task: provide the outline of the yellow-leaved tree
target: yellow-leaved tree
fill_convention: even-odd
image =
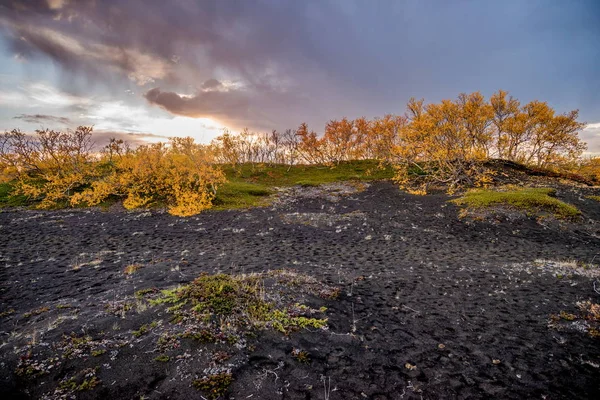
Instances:
[[[162,143],[144,145],[113,158],[111,172],[96,180],[86,189],[72,196],[71,205],[85,204],[90,206],[98,204],[111,196],[123,197],[124,208],[131,209],[160,204],[167,206],[169,213],[179,216],[188,216],[196,214],[211,207],[218,186],[226,180],[222,171],[214,165],[213,153],[210,147],[194,143],[192,138],[171,138],[169,145]]]
[[[72,195],[98,177],[99,172],[95,167],[95,156],[91,151],[93,144],[91,137],[92,127],[81,126],[73,131],[36,130],[35,135],[30,136],[18,130],[7,131],[0,137],[0,165],[2,172],[2,181],[13,181],[16,194],[24,195],[37,202],[38,208],[52,208],[67,205]]]
[[[571,168],[586,147],[577,134],[586,124],[577,121],[578,110],[559,115],[545,102],[533,101],[523,106],[504,91],[497,91],[488,102],[479,92],[468,94],[460,94],[456,100],[444,100],[440,103],[425,105],[423,100],[410,99],[406,114],[407,122],[398,132],[399,139],[395,142],[392,155],[396,170],[395,181],[403,188],[413,193],[424,194],[432,187],[444,187],[450,194],[464,186],[484,186],[493,180],[493,171],[486,167],[486,162],[492,158],[500,158],[544,169]]]

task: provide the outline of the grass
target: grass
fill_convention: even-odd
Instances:
[[[359,160],[355,161],[345,162],[331,167],[315,165],[299,165],[293,166],[277,165],[244,164],[234,167],[230,165],[222,166],[228,181],[219,188],[214,203],[214,209],[227,209],[244,208],[268,204],[267,197],[274,192],[276,187],[287,187],[297,185],[308,187],[329,183],[343,181],[365,181],[391,179],[395,173],[391,167],[379,168],[379,162],[375,160]]]
[[[588,196],[585,198],[592,200],[596,200],[594,201],[600,202],[600,196],[592,195]]]
[[[549,188],[520,188],[509,186],[498,190],[486,189],[473,189],[466,192],[463,197],[451,201],[458,205],[467,207],[469,209],[479,209],[498,205],[505,206],[534,213],[541,211],[551,212],[556,218],[573,218],[581,214],[576,207],[561,201],[554,197],[556,190]]]

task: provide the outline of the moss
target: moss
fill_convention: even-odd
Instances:
[[[95,368],[88,368],[79,372],[76,376],[60,381],[58,387],[59,389],[68,392],[77,392],[88,391],[93,389],[102,382],[95,376],[99,368],[97,367]]]
[[[233,380],[231,373],[221,373],[215,374],[194,380],[192,383],[194,387],[202,391],[211,399],[216,399],[226,394]]]
[[[174,304],[180,301],[179,293],[185,288],[180,287],[173,289],[161,290],[159,298],[151,299],[149,301],[150,305],[170,304]]]
[[[159,362],[168,362],[170,359],[171,358],[167,355],[164,354],[160,355],[155,358],[154,357],[154,361]]]
[[[322,328],[327,326],[327,319],[308,318],[303,316],[295,317],[290,316],[289,313],[279,310],[274,310],[266,317],[275,330],[279,331],[285,334],[289,334],[292,331],[309,328]]]
[[[587,199],[593,200],[599,202],[600,202],[600,196],[596,195],[589,195],[591,196],[586,196]]]
[[[44,306],[26,313],[22,316],[25,318],[29,318],[32,316],[36,316],[49,311],[50,310],[49,307],[46,307]]]
[[[104,349],[100,349],[98,350],[93,350],[91,353],[92,356],[97,357],[102,355],[106,353],[106,350]]]
[[[144,296],[148,294],[157,292],[159,290],[155,288],[145,288],[147,289],[142,289],[135,292],[135,296],[137,299],[141,299],[145,297]]]
[[[2,318],[11,315],[15,313],[15,310],[11,308],[12,309],[5,310],[7,311],[0,312],[0,318]]]
[[[137,330],[132,331],[132,334],[136,337],[140,337],[148,333],[149,332],[159,324],[155,321],[153,321],[149,324],[144,324]]]
[[[328,308],[313,309],[306,305],[296,303],[286,307],[275,302],[282,302],[281,292],[271,301],[264,286],[265,280],[269,280],[270,284],[285,285],[287,290],[299,291],[308,290],[324,298],[336,297],[339,291],[320,283],[315,280],[293,272],[272,271],[262,274],[237,276],[224,274],[202,275],[189,284],[175,289],[162,291],[159,295],[149,299],[150,304],[157,305],[166,304],[170,305],[166,310],[173,315],[170,323],[189,325],[190,329],[181,334],[181,338],[189,338],[205,343],[221,342],[235,345],[245,334],[257,329],[272,329],[286,334],[306,328],[322,329],[327,326],[327,318],[318,318],[315,314],[323,314]],[[142,327],[133,334],[139,337],[148,331]]]
[[[484,189],[473,189],[466,192],[463,197],[458,198],[450,201],[460,206],[464,206],[470,209],[479,209],[499,205],[506,206],[525,211],[529,213],[535,213],[539,211],[551,212],[556,218],[574,218],[581,214],[577,208],[569,204],[563,202],[553,197],[556,191],[551,188],[520,188],[512,186],[507,186],[498,190]]]

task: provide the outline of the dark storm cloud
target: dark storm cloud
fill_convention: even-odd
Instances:
[[[13,117],[13,119],[19,119],[31,123],[38,123],[42,124],[47,123],[58,123],[64,125],[71,124],[71,120],[66,117],[59,117],[51,115],[39,114],[23,114]]]
[[[560,111],[581,107],[584,120],[597,121],[600,107],[600,49],[599,3],[593,0],[566,2],[557,0],[454,2],[443,0],[404,2],[395,1],[313,0],[296,1],[262,0],[253,1],[187,0],[170,1],[116,0],[13,0],[1,2],[0,21],[12,52],[30,60],[41,55],[52,60],[70,74],[80,72],[101,84],[122,88],[124,80],[141,86],[147,100],[175,114],[218,118],[225,123],[244,123],[252,127],[270,124],[272,128],[292,127],[303,121],[321,125],[328,118],[382,115],[389,112],[402,113],[409,96],[424,97],[431,102],[454,97],[459,93],[480,90],[487,95],[502,87],[524,101],[536,98],[548,101]]]
[[[238,128],[249,126],[264,129],[272,129],[273,125],[282,122],[275,117],[266,112],[261,108],[273,109],[279,107],[285,107],[289,109],[302,104],[300,100],[286,92],[277,92],[269,87],[253,87],[252,90],[245,89],[213,90],[217,88],[222,88],[222,84],[217,85],[211,85],[206,89],[197,91],[194,95],[188,96],[169,91],[163,91],[159,88],[154,88],[148,91],[144,96],[150,104],[156,105],[176,115],[198,118],[214,118],[227,121],[232,125]],[[283,113],[284,117],[289,118],[289,114]]]

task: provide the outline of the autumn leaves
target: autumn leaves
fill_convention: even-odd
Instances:
[[[395,180],[401,188],[413,193],[424,194],[433,187],[440,187],[451,193],[463,187],[484,186],[492,181],[494,173],[485,167],[485,161],[495,157],[543,168],[580,169],[592,175],[597,174],[597,160],[590,160],[582,167],[579,158],[586,147],[577,134],[585,125],[577,121],[578,111],[558,114],[545,102],[533,101],[523,105],[503,91],[497,91],[487,101],[481,93],[460,94],[456,99],[427,104],[422,100],[410,99],[404,115],[388,115],[370,120],[365,118],[332,120],[327,123],[322,137],[302,123],[296,130],[258,134],[245,130],[238,135],[226,132],[208,145],[195,144],[191,138],[172,138],[169,143],[143,145],[133,150],[121,141],[113,140],[100,152],[92,152],[91,127],[79,127],[75,131],[61,132],[39,129],[33,137],[14,129],[0,137],[0,166],[3,180],[12,182],[15,194],[25,195],[42,208],[68,206],[97,205],[111,198],[122,199],[126,209],[163,204],[173,215],[186,216],[195,214],[210,207],[218,188],[226,180],[218,164],[238,165],[244,163],[279,164],[320,164],[334,167],[343,161],[373,159],[395,168]]]

